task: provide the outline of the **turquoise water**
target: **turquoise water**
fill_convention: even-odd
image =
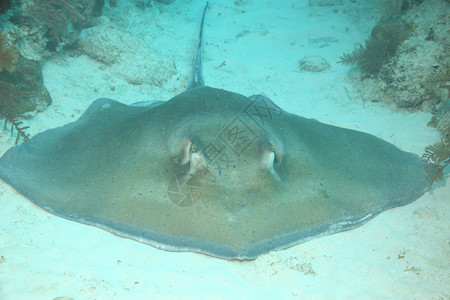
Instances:
[[[285,250],[272,252],[248,263],[231,262],[192,253],[162,251],[134,241],[120,238],[102,230],[56,217],[33,205],[3,182],[0,191],[0,299],[53,299],[59,297],[76,299],[187,298],[312,298],[425,298],[446,296],[448,221],[448,185],[442,184],[412,204],[385,212],[367,224],[354,230],[314,240]],[[364,77],[357,68],[338,64],[343,53],[351,53],[358,43],[364,44],[376,24],[385,16],[368,2],[333,1],[210,1],[204,35],[203,73],[207,85],[234,91],[244,95],[264,94],[285,111],[333,125],[370,133],[391,143],[404,150],[421,155],[426,146],[439,140],[439,134],[426,126],[431,117],[428,109],[432,101],[412,109],[397,109],[414,89],[400,85],[427,64],[436,65],[432,53],[440,53],[437,44],[442,35],[442,23],[434,25],[435,40],[425,40],[431,30],[424,25],[433,18],[431,12],[448,10],[444,1],[426,1],[421,5],[399,11],[399,16],[416,24],[404,51],[417,51],[410,55],[397,56],[393,69],[398,76]],[[119,1],[108,1],[97,16],[84,19],[83,12],[93,10],[88,1],[61,7],[69,21],[67,29],[30,18],[26,21],[17,18],[16,3],[2,17],[2,27],[7,33],[7,41],[19,49],[22,56],[39,61],[44,85],[52,99],[52,105],[38,105],[41,112],[23,121],[30,136],[75,121],[96,98],[108,97],[129,105],[140,101],[167,100],[184,91],[187,84],[197,43],[200,16],[204,6],[202,1],[175,1],[168,5],[156,2]],[[0,137],[2,154],[16,142],[9,131],[3,131]],[[399,68],[408,62],[412,71]],[[402,91],[396,94],[393,86]]]

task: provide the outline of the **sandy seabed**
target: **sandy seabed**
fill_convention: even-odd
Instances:
[[[37,207],[5,184],[0,183],[0,299],[54,299],[61,296],[70,299],[186,299],[289,299],[446,299],[450,298],[450,187],[443,182],[411,204],[386,211],[359,228],[310,241],[285,250],[272,252],[249,262],[227,261],[193,253],[165,252],[131,240],[120,238],[100,229],[56,217]],[[205,25],[204,76],[207,85],[248,95],[263,93],[285,110],[326,123],[370,133],[392,143],[403,150],[421,154],[426,146],[439,140],[439,134],[426,126],[432,115],[425,112],[406,113],[359,99],[347,81],[348,68],[336,63],[342,53],[351,51],[355,43],[365,40],[380,15],[369,16],[362,6],[310,6],[307,1],[237,1],[211,0]],[[142,53],[149,55],[148,61],[138,61],[146,55],[130,55],[119,51],[122,58],[107,65],[86,54],[72,56],[61,53],[48,60],[43,67],[44,81],[53,99],[53,104],[27,122],[32,135],[76,120],[97,97],[108,97],[126,103],[148,100],[167,100],[185,89],[196,44],[198,25],[204,2],[175,0],[171,5],[154,4],[143,11],[127,1],[119,1],[116,8],[105,7],[100,23],[113,26],[120,37],[130,38],[130,44],[139,41]],[[331,64],[330,70],[318,73],[299,72],[298,59],[317,54]],[[145,81],[161,60],[169,71],[161,82]],[[14,143],[2,132],[0,154]],[[85,51],[96,47],[91,40]],[[116,50],[122,46],[117,40]]]

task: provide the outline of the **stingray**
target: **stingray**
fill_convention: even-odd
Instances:
[[[245,96],[225,90],[205,86],[201,70],[202,31],[206,10],[202,18],[198,45],[187,90],[169,100],[128,105],[106,98],[97,99],[77,121],[38,134],[28,141],[10,149],[0,158],[0,178],[41,208],[60,217],[101,228],[117,235],[171,251],[191,251],[225,259],[250,260],[270,251],[283,249],[317,237],[355,228],[384,210],[412,202],[423,194],[427,186],[420,158],[370,134],[333,126],[286,112],[264,95]]]

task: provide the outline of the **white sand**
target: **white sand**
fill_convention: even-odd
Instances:
[[[171,253],[115,236],[103,230],[69,221],[52,215],[34,205],[5,184],[0,183],[0,299],[53,299],[57,297],[69,297],[73,299],[156,299],[160,298],[231,299],[284,299],[288,298],[307,299],[448,299],[450,295],[450,200],[450,186],[442,183],[413,203],[387,211],[357,229],[313,240],[282,251],[273,252],[246,263],[225,261],[193,253]],[[235,1],[249,4],[238,6],[227,0],[213,0],[208,12],[205,29],[204,76],[208,85],[249,95],[262,92],[285,110],[335,125],[371,133],[392,143],[404,150],[422,154],[424,147],[437,141],[439,135],[425,125],[432,116],[428,113],[405,113],[357,99],[345,77],[349,69],[336,63],[342,53],[353,49],[354,43],[364,41],[379,16],[360,17],[365,8],[346,7],[348,13],[343,13],[343,6],[325,7],[309,7],[307,1],[294,0],[276,1],[265,0]],[[119,0],[119,8],[104,11],[114,25],[138,39],[154,58],[175,64],[177,73],[161,86],[129,84],[119,72],[128,65],[106,67],[85,55],[74,57],[58,55],[44,65],[44,78],[54,102],[49,108],[28,122],[31,135],[76,120],[95,98],[108,97],[127,103],[151,99],[167,100],[184,89],[190,69],[203,2],[176,0],[174,4],[167,6],[157,4],[143,12],[125,1]],[[331,70],[323,73],[300,73],[296,62],[305,55],[320,55],[331,64]],[[12,145],[7,134],[2,131],[0,155]],[[310,41],[322,37],[331,37],[337,40],[324,47]],[[122,15],[111,17],[119,9]],[[245,30],[243,37],[236,37]]]

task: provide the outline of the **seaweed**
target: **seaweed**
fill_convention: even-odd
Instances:
[[[9,122],[11,126],[10,125],[11,138],[13,138],[14,134],[14,130],[16,130],[16,134],[15,143],[13,144],[17,145],[20,138],[22,138],[24,142],[30,141],[29,140],[29,134],[24,131],[30,127],[28,126],[22,126],[23,122],[18,120],[18,118],[23,117],[22,115],[16,114],[14,110],[12,109],[10,110],[6,110],[4,111],[0,110],[0,116],[4,118],[5,119],[3,128],[7,131],[8,125]]]
[[[18,84],[17,86],[7,82],[0,81],[0,118],[4,118],[4,124],[3,129],[7,130],[9,123],[10,125],[11,138],[13,138],[15,131],[16,133],[15,143],[16,145],[21,137],[24,142],[27,142],[29,139],[29,134],[25,133],[29,126],[23,126],[23,122],[18,119],[25,117],[19,113],[19,108],[23,101],[23,96],[27,94],[27,93],[20,90],[20,86]]]
[[[361,69],[364,73],[374,75],[378,73],[384,64],[385,64],[389,61],[390,57],[394,56],[399,45],[408,38],[412,28],[409,24],[405,24],[396,22],[383,22],[378,24],[373,28],[369,39],[365,41],[365,46],[358,44],[351,53],[344,53],[340,58],[341,60],[337,62],[349,66],[355,65]]]
[[[364,57],[366,49],[362,44],[358,43],[354,50],[350,53],[344,53],[340,58],[341,60],[337,63],[341,63],[348,66],[357,65],[361,64],[364,59]]]
[[[425,152],[422,156],[422,161],[425,167],[425,175],[428,181],[429,185],[429,190],[431,190],[432,185],[437,182],[444,180],[444,170],[450,163],[450,127],[447,128],[441,141],[429,146],[425,147]]]
[[[380,37],[374,37],[367,40],[365,46],[360,45],[359,43],[352,53],[348,54],[344,54],[340,57],[341,61],[337,62],[348,66],[352,65],[356,65],[364,72],[368,74],[377,74],[383,65],[389,60],[390,52],[388,48],[389,42]]]

